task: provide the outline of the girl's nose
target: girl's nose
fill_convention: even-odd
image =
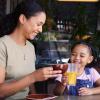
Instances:
[[[78,55],[76,55],[76,59],[79,59],[81,57]]]

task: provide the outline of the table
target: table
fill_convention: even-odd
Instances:
[[[65,95],[67,96],[60,96],[53,100],[100,100],[100,95],[96,95],[84,96],[69,96]]]
[[[100,95],[95,95],[83,96],[71,96],[68,95],[64,96],[59,96],[56,98],[51,100],[100,100]],[[22,100],[27,100],[25,99],[19,99]],[[48,98],[48,100],[49,100],[49,99]]]

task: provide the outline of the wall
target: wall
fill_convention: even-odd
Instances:
[[[6,9],[6,0],[0,0],[0,19],[4,16],[6,12],[5,13]]]

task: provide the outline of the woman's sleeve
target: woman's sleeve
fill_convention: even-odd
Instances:
[[[7,61],[6,62],[7,56],[6,50],[7,52],[6,47],[0,40],[0,67],[3,66],[1,67],[6,67]]]

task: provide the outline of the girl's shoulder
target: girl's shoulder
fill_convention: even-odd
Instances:
[[[91,67],[93,68],[89,68],[90,72],[98,73],[98,72],[95,68]]]
[[[100,80],[100,73],[94,68],[90,68],[90,74],[94,82],[96,82],[99,78]]]
[[[94,75],[95,73],[99,73],[98,72],[95,68],[91,67],[92,68],[85,68],[85,70],[86,74],[90,74]]]

